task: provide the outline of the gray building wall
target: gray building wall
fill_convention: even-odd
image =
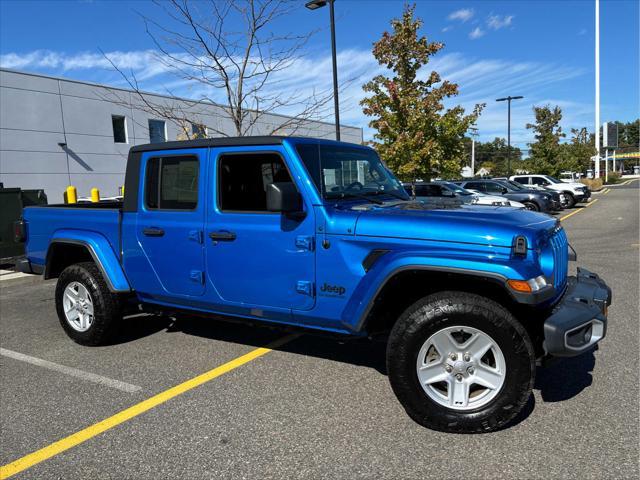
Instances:
[[[128,151],[132,145],[149,143],[148,119],[162,119],[137,107],[140,103],[136,95],[129,91],[106,86],[33,74],[0,69],[0,181],[7,187],[20,187],[24,189],[44,188],[51,204],[61,202],[64,189],[69,185],[77,186],[79,196],[89,196],[91,187],[99,188],[102,196],[116,196],[124,182],[124,175]],[[180,106],[186,111],[193,112],[193,120],[232,136],[234,130],[232,122],[223,115],[220,106],[150,94],[146,96],[155,104],[165,102]],[[335,139],[334,124],[322,122],[307,122],[294,134],[322,138]],[[268,114],[260,118],[250,133],[254,135],[266,134],[284,121],[282,116]],[[112,115],[126,117],[127,143],[114,143]],[[342,141],[362,143],[364,134],[361,128],[341,126]],[[180,139],[180,127],[166,120],[167,140]],[[217,136],[211,130],[208,136]],[[289,134],[285,131],[278,134]]]

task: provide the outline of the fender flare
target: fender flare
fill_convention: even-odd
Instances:
[[[71,230],[60,230],[55,232],[50,241],[46,256],[44,279],[52,278],[49,274],[50,266],[52,259],[52,246],[59,244],[64,244],[79,245],[85,247],[90,254],[103,276],[110,290],[117,293],[126,292],[131,292],[131,287],[117,256],[107,239],[101,234],[94,232]]]
[[[341,322],[344,327],[351,331],[358,332],[362,330],[377,297],[390,280],[396,275],[405,271],[414,270],[428,271],[444,273],[454,273],[488,279],[502,286],[509,295],[518,303],[538,303],[544,299],[540,297],[530,295],[527,299],[523,294],[519,294],[507,286],[507,279],[516,279],[523,280],[535,276],[535,271],[530,264],[523,264],[521,269],[516,269],[506,258],[504,262],[486,263],[486,259],[464,259],[442,258],[408,254],[396,256],[380,262],[369,272],[370,280],[361,282],[354,292],[352,299],[343,311]],[[545,292],[545,297],[554,295],[554,289]]]

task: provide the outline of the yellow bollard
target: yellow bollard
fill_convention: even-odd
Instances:
[[[100,202],[100,198],[99,189],[97,188],[92,188],[91,191],[91,202],[94,203],[98,203]]]
[[[70,204],[74,204],[77,203],[77,191],[76,187],[70,185],[70,186],[67,187],[66,192],[66,203]]]
[[[124,184],[122,187],[121,185],[121,196],[125,197],[124,196],[125,188]]]

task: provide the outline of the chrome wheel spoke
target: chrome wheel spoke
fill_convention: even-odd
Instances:
[[[447,356],[450,351],[455,351],[459,348],[459,344],[455,341],[449,332],[445,331],[441,331],[432,336],[431,343],[433,346],[443,358]]]
[[[468,340],[462,348],[470,353],[478,362],[493,346],[493,342],[487,335],[480,333],[476,333]]]
[[[452,379],[449,383],[449,405],[453,407],[462,408],[467,407],[469,402],[469,386],[467,382],[463,381],[459,381]]]
[[[502,384],[504,379],[502,374],[498,371],[484,365],[478,365],[472,378],[473,383],[494,390],[498,389]]]
[[[449,375],[444,370],[443,362],[437,361],[426,365],[424,365],[419,369],[418,376],[422,384],[431,384],[439,382],[446,381]]]
[[[65,296],[72,305],[74,305],[78,303],[79,299],[77,292],[74,291],[70,289],[66,289],[65,292]]]
[[[74,321],[78,318],[79,314],[75,306],[73,306],[68,309],[64,310],[68,320]]]

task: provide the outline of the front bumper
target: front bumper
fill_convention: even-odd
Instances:
[[[582,202],[588,202],[591,196],[591,190],[587,188],[581,193],[576,192],[574,195],[575,200],[579,203]]]
[[[607,309],[611,302],[612,295],[611,290],[599,276],[585,269],[578,268],[577,277],[569,277],[567,289],[562,299],[554,309],[553,313],[544,323],[544,341],[543,346],[547,355],[558,357],[569,357],[578,355],[589,350],[606,336],[607,324]]]

